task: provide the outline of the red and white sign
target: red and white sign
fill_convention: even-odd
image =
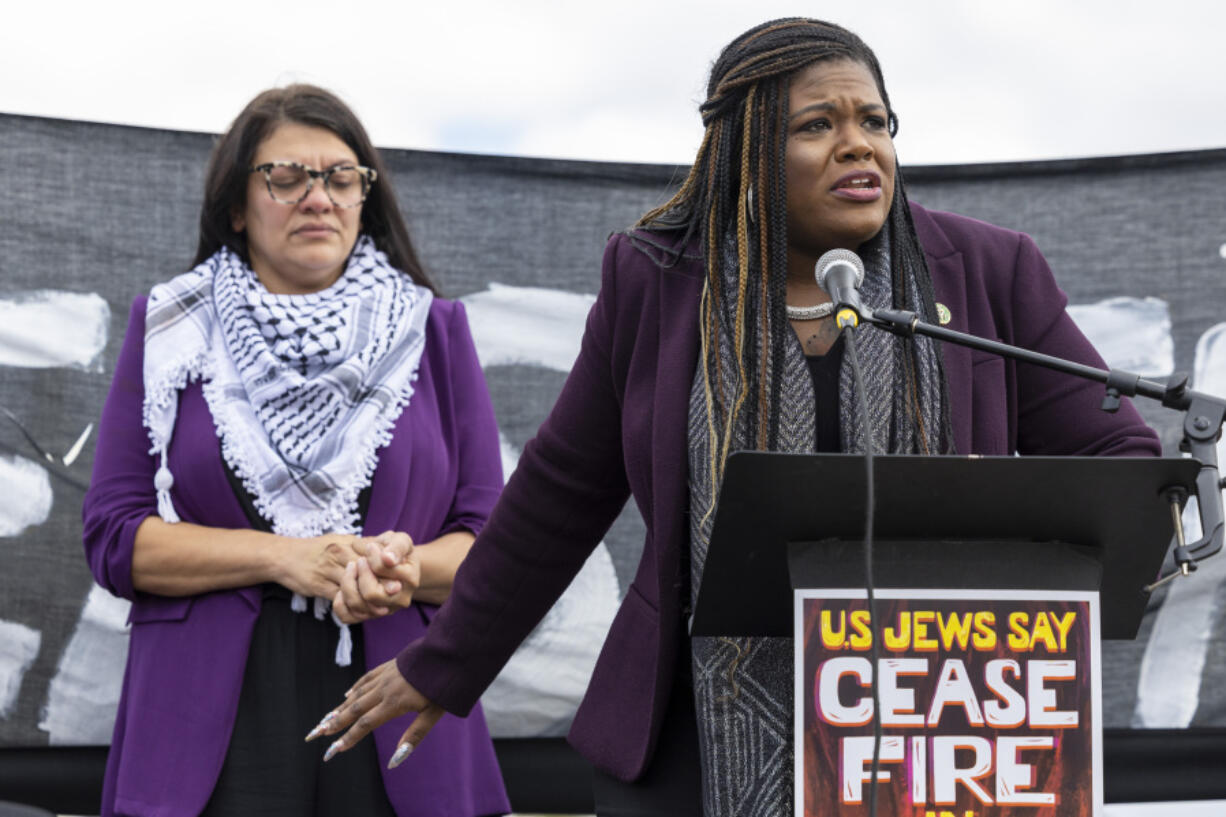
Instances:
[[[1098,594],[1092,592],[877,590],[878,627],[872,627],[864,590],[796,590],[796,814],[811,817],[868,815],[874,742],[875,682],[882,728],[876,788],[878,814],[917,817],[1087,817],[1101,815],[1102,805]],[[870,656],[875,629],[878,644],[876,665]]]

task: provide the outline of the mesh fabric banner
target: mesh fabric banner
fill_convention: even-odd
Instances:
[[[203,172],[212,138],[206,135],[0,115],[0,161],[8,187],[0,202],[0,406],[12,416],[0,416],[0,546],[8,568],[0,573],[0,747],[108,743],[124,664],[127,605],[94,586],[81,549],[80,501],[90,471],[97,423],[133,296],[186,269],[194,253]],[[1074,317],[1113,366],[1161,379],[1177,369],[1194,372],[1196,388],[1226,395],[1226,150],[1199,153],[1031,164],[908,169],[912,199],[1031,233],[1072,301]],[[384,153],[423,262],[446,296],[465,301],[497,412],[507,472],[551,405],[576,354],[585,315],[595,296],[604,240],[668,196],[684,176],[685,168],[475,156],[393,150]],[[1226,627],[1216,601],[1226,586],[1226,556],[1155,597],[1137,642],[1104,642],[1104,724],[1108,727],[1226,727],[1226,691],[1201,681],[1226,674]],[[632,508],[623,514],[576,581],[486,697],[487,713],[496,736],[562,735],[583,689],[598,645],[637,564],[643,528]],[[1165,410],[1141,406],[1174,455],[1179,421]]]

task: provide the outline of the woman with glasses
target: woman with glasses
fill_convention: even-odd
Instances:
[[[249,103],[214,148],[207,174],[195,267],[136,299],[101,423],[93,477],[84,505],[85,549],[98,582],[132,602],[130,654],[105,779],[102,814],[183,815],[476,815],[504,813],[509,807],[481,711],[439,723],[442,736],[412,773],[383,776],[406,721],[383,728],[364,752],[333,757],[302,741],[321,709],[426,629],[502,486],[501,463],[492,407],[461,304],[439,299],[417,258],[380,159],[355,115],[335,96],[310,85],[265,91]]]

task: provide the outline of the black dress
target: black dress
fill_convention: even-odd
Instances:
[[[318,621],[310,610],[300,614],[291,609],[292,592],[277,583],[264,584],[261,610],[253,632],[232,734],[217,784],[202,814],[208,817],[255,814],[291,817],[346,817],[357,814],[396,817],[384,788],[374,742],[368,739],[324,764],[322,755],[336,736],[325,736],[306,744],[304,737],[366,671],[361,625],[351,625],[352,661],[348,667],[337,666],[334,658],[340,631],[328,615]],[[226,463],[225,471],[252,527],[270,532],[271,528],[233,470]],[[359,496],[359,515],[364,519],[371,499],[369,485]]]

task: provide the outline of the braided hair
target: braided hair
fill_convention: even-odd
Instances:
[[[700,307],[701,361],[704,373],[713,484],[721,477],[735,422],[744,419],[751,444],[759,450],[775,449],[779,432],[779,413],[770,409],[779,402],[785,345],[792,330],[785,314],[787,253],[785,163],[790,80],[796,72],[818,61],[852,60],[868,68],[885,106],[890,137],[896,135],[898,122],[890,104],[877,57],[857,35],[834,24],[806,18],[784,18],[763,23],[737,37],[721,53],[712,68],[705,101],[700,107],[705,132],[693,166],[678,192],[668,202],[644,215],[635,226],[649,230],[684,231],[665,264],[676,263],[683,249],[697,238],[705,261],[706,278]],[[894,192],[887,218],[891,237],[891,270],[895,305],[920,304],[929,315],[935,314],[931,280],[913,224],[901,176],[897,171]],[[735,383],[724,383],[715,340],[728,303],[736,304],[732,325],[722,328],[733,336]],[[903,377],[909,404],[908,419],[921,427],[913,344],[906,340]],[[733,292],[723,271],[734,262],[737,273]],[[951,441],[946,414],[942,439]],[[910,282],[918,282],[918,292],[906,292]]]

